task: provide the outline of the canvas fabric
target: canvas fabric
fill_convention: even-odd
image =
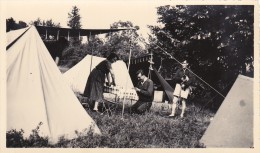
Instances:
[[[94,56],[88,55],[73,67],[63,74],[64,78],[70,87],[74,92],[83,93],[85,88],[88,77],[90,73],[101,61],[105,60],[105,58]],[[129,97],[131,97],[136,100],[136,96],[137,94],[135,90],[131,79],[129,74],[125,63],[121,60],[118,61],[112,64],[112,69],[114,73],[115,77],[116,88],[115,86],[113,89],[116,89],[110,92],[115,92],[117,93],[119,97],[123,98],[124,96]],[[112,80],[111,77],[110,80]]]
[[[217,112],[206,131],[200,141],[202,143],[207,147],[210,148],[222,147],[223,148],[249,148],[254,147],[253,138],[253,118],[254,114],[253,107],[253,79],[242,75],[239,75],[226,97]]]
[[[84,109],[72,91],[65,82],[58,68],[53,60],[34,26],[32,26],[20,39],[7,50],[7,67],[6,71],[7,77],[7,130],[16,129],[18,130],[23,129],[25,137],[28,137],[32,130],[36,128],[39,123],[42,123],[39,134],[42,136],[48,136],[53,143],[57,142],[60,136],[65,136],[65,138],[70,139],[77,137],[75,131],[81,132],[88,131],[92,128],[93,132],[100,135],[100,131],[94,121]]]

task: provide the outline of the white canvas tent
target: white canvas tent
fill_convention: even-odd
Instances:
[[[88,55],[77,64],[66,72],[63,75],[65,79],[74,92],[83,93],[86,85],[87,80],[91,70],[93,70],[99,63],[105,59],[105,58],[98,57],[89,55]],[[132,89],[134,88],[134,87],[125,63],[121,60],[118,61],[112,64],[112,68],[114,72],[115,76],[115,80],[116,86],[129,93],[129,92],[133,94],[134,95],[136,95],[136,91]]]
[[[253,79],[245,76],[239,75],[231,89],[225,99],[221,105],[214,118],[207,129],[200,141],[202,143],[207,147],[216,148],[214,147],[233,148],[248,148],[253,147]]]
[[[7,130],[15,129],[19,130],[23,128],[25,137],[32,133],[31,130],[35,129],[40,122],[43,124],[40,127],[40,135],[49,137],[51,142],[55,144],[60,136],[65,136],[68,140],[76,137],[75,131],[82,132],[90,130],[91,127],[95,133],[100,134],[100,130],[99,129],[93,120],[84,109],[73,92],[64,81],[61,73],[53,60],[34,26],[33,26],[28,30],[14,43],[11,42],[20,34],[15,34],[15,31],[7,34],[8,45],[13,44],[7,50],[7,126]],[[17,30],[21,35],[21,30]]]
[[[22,36],[22,35],[25,31],[29,29],[29,27],[25,28],[24,28],[17,30],[9,31],[7,34],[6,40],[7,42],[7,46],[11,44],[13,42],[20,36]]]

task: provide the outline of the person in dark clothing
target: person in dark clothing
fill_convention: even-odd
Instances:
[[[108,86],[114,85],[115,87],[115,76],[111,66],[112,63],[116,62],[119,58],[116,53],[111,53],[108,57],[97,65],[91,72],[88,78],[85,89],[83,94],[84,96],[89,98],[90,102],[94,102],[94,111],[98,111],[98,103],[103,101],[103,95],[105,80],[106,77],[108,81]],[[112,80],[110,80],[109,73],[111,76]]]
[[[182,68],[178,69],[173,79],[176,83],[175,89],[173,95],[174,95],[172,107],[172,111],[170,115],[168,116],[173,117],[175,116],[175,112],[177,105],[178,100],[181,99],[182,103],[182,111],[180,117],[183,118],[185,112],[186,106],[186,101],[190,92],[190,87],[194,80],[193,74],[187,69],[188,63],[186,60],[181,63],[182,64]]]
[[[135,87],[135,89],[137,92],[139,98],[138,100],[131,108],[132,113],[142,114],[146,112],[147,111],[149,111],[152,105],[152,103],[154,99],[154,86],[153,81],[147,78],[144,74],[143,70],[138,70],[136,74],[139,81],[137,85],[137,87]]]

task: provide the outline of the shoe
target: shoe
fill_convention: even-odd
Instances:
[[[171,114],[167,117],[174,117],[176,115],[173,114]]]
[[[168,116],[167,118],[173,119],[177,119],[179,117],[175,115],[176,116]]]
[[[166,117],[168,118],[176,118],[176,115],[172,114],[171,114]]]

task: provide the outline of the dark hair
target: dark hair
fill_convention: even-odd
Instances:
[[[144,71],[141,69],[139,69],[136,73],[137,76],[140,72],[141,75],[144,75]]]
[[[117,54],[113,53],[111,53],[107,58],[107,60],[113,60],[111,59],[116,58],[116,60],[119,60],[119,58]]]

